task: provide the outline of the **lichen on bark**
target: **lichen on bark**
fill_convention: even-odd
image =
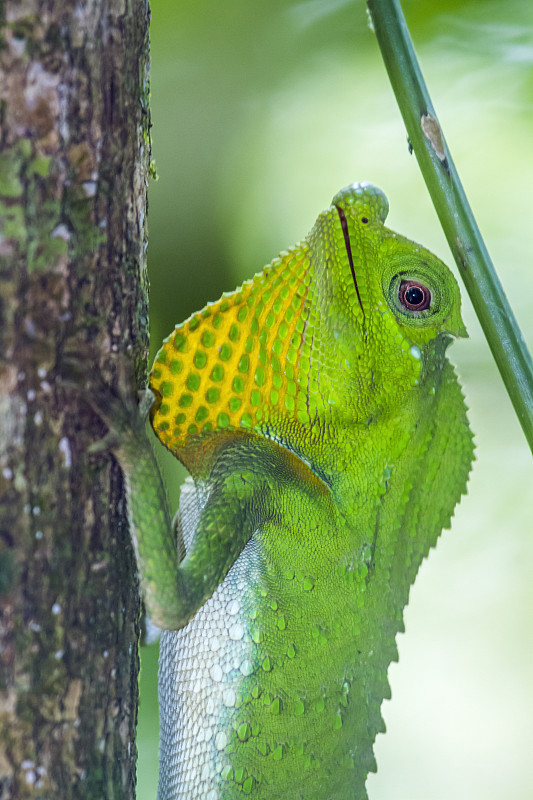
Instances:
[[[150,164],[149,115],[148,4],[143,0],[54,0],[8,0],[0,5],[0,769],[0,800],[32,798],[134,798],[135,731],[137,690],[138,589],[128,535],[121,474],[111,459],[89,460],[86,447],[104,432],[85,401],[59,381],[65,352],[94,360],[90,367],[121,392],[134,392],[133,373],[123,368],[126,358],[135,365],[136,381],[143,383],[147,349],[146,248],[146,187]]]

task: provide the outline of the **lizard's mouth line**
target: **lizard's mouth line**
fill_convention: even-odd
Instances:
[[[344,212],[339,206],[335,206],[338,213],[345,242],[345,245],[349,263],[358,300],[363,316],[365,314],[360,295],[354,268],[353,260],[347,222]]]

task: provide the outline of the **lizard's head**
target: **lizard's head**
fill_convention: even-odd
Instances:
[[[337,193],[330,208],[320,214],[307,239],[283,253],[250,281],[190,317],[169,336],[156,358],[149,383],[159,398],[152,415],[154,430],[166,446],[187,462],[187,453],[217,435],[239,430],[255,431],[284,440],[320,436],[339,418],[361,425],[398,401],[402,393],[422,385],[429,374],[440,370],[448,337],[464,335],[458,286],[446,266],[428,251],[384,227],[388,204],[383,192],[369,184],[355,184]]]
[[[318,239],[331,237],[334,241],[335,257],[332,262],[338,273],[337,281],[343,288],[343,297],[355,308],[355,299],[363,320],[368,315],[368,324],[376,323],[387,309],[407,338],[422,346],[439,334],[467,335],[460,314],[460,292],[454,277],[444,263],[422,246],[391,231],[384,225],[388,212],[388,201],[381,190],[368,183],[350,185],[333,197],[332,207],[319,217],[313,233],[318,230]]]
[[[386,228],[384,223],[388,213],[388,201],[381,190],[367,183],[349,185],[333,197],[332,206],[319,216],[308,239],[317,267],[315,301],[322,310],[322,320],[327,313],[328,325],[320,324],[322,340],[330,333],[327,370],[344,396],[336,402],[347,404],[360,421],[384,406],[394,403],[401,392],[420,385],[427,376],[440,368],[450,336],[467,336],[460,314],[460,294],[456,280],[444,263],[422,246]],[[349,400],[350,389],[354,393],[353,404]]]

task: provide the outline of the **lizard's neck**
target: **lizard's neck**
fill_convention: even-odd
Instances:
[[[421,367],[413,378],[413,385],[403,389],[400,382],[391,381],[389,376],[380,376],[381,381],[391,386],[386,395],[380,393],[378,379],[374,376],[374,383],[366,386],[339,370],[328,382],[330,401],[335,392],[343,394],[342,403],[323,403],[310,424],[297,424],[291,419],[278,419],[275,426],[265,424],[260,430],[261,435],[276,442],[293,453],[308,465],[315,474],[329,486],[356,484],[361,475],[361,465],[365,464],[365,473],[379,482],[387,480],[388,472],[407,447],[414,446],[414,440],[424,436],[424,428],[432,416],[432,408],[439,390],[442,363],[445,357],[446,341],[438,342],[430,350],[421,355]]]

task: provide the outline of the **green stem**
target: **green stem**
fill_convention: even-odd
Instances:
[[[450,247],[495,360],[530,447],[533,452],[533,363],[481,236],[443,135],[420,69],[400,3],[396,0],[366,0],[384,62],[417,160]]]

